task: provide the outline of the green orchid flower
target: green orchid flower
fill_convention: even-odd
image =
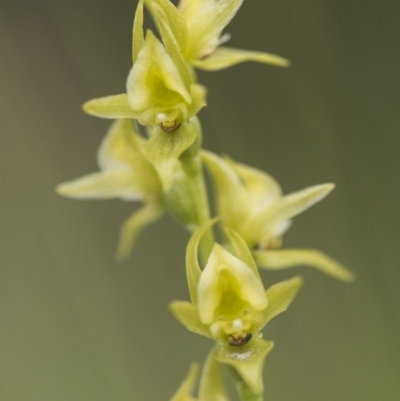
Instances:
[[[166,132],[174,132],[182,124],[198,113],[201,108],[205,106],[206,88],[194,82],[187,69],[183,68],[175,63],[162,44],[151,31],[147,31],[146,38],[143,37],[143,1],[140,1],[136,12],[133,33],[133,66],[128,76],[126,87],[127,93],[90,100],[83,105],[84,109],[87,113],[98,117],[109,118],[130,118],[137,119],[143,126],[159,126]]]
[[[170,306],[172,312],[179,321],[189,330],[217,341],[215,357],[219,362],[230,365],[236,370],[253,393],[258,394],[263,392],[262,375],[262,368],[265,357],[272,348],[274,343],[262,339],[260,330],[274,317],[287,309],[302,285],[303,279],[298,277],[275,284],[265,291],[257,268],[248,248],[242,239],[233,233],[227,234],[235,253],[235,256],[216,243],[203,270],[200,269],[197,253],[200,241],[216,219],[198,229],[190,240],[187,248],[186,265],[191,302],[179,301],[172,302]]]
[[[267,53],[219,46],[229,40],[229,35],[221,33],[235,15],[244,0],[181,0],[177,8],[168,0],[146,0],[150,10],[157,24],[169,53],[177,60],[182,57],[185,61],[198,68],[206,70],[220,70],[245,61],[253,61],[282,66],[288,66],[290,62],[282,57]],[[176,48],[180,49],[178,53]]]
[[[257,169],[235,162],[228,158],[223,159],[210,152],[202,151],[202,159],[210,171],[217,190],[217,205],[224,226],[235,231],[241,236],[252,251],[253,256],[260,267],[268,269],[282,269],[298,265],[307,265],[318,269],[331,276],[344,281],[353,281],[353,274],[338,262],[319,251],[312,249],[280,249],[282,235],[287,231],[291,224],[291,219],[321,200],[333,190],[335,184],[325,184],[313,186],[284,196],[278,183],[269,175]]]
[[[87,113],[98,117],[111,118],[130,118],[137,119],[143,126],[159,126],[166,132],[173,132],[184,122],[189,120],[192,116],[196,115],[205,104],[206,89],[198,84],[185,85],[177,67],[162,45],[152,32],[148,31],[142,48],[129,74],[127,82],[127,93],[92,100],[84,104],[84,109]]]
[[[222,381],[220,365],[215,358],[215,351],[213,348],[208,356],[203,368],[199,386],[199,395],[197,399],[192,396],[198,372],[198,364],[192,364],[192,365],[187,376],[179,388],[170,401],[229,401],[227,394]]]
[[[102,141],[97,155],[100,171],[58,185],[56,189],[59,195],[77,199],[113,199],[117,198],[127,201],[140,201],[145,205],[129,217],[122,226],[117,254],[117,259],[125,259],[129,254],[139,234],[143,228],[159,219],[165,211],[162,199],[162,188],[161,181],[154,167],[144,155],[142,148],[144,140],[133,128],[130,120],[123,119],[115,121]]]

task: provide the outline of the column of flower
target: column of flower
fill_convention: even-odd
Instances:
[[[98,153],[99,171],[59,185],[57,189],[61,195],[79,199],[119,198],[130,201],[140,200],[144,206],[126,220],[121,229],[117,257],[122,260],[128,256],[140,231],[165,213],[169,213],[191,233],[186,256],[186,271],[191,302],[175,301],[171,303],[171,312],[189,330],[215,341],[203,368],[197,399],[201,401],[228,401],[220,373],[220,365],[226,366],[235,381],[241,398],[246,401],[263,400],[262,370],[265,358],[273,346],[273,342],[262,339],[261,329],[274,317],[287,309],[303,283],[300,276],[276,284],[265,290],[257,268],[281,269],[305,263],[343,281],[353,280],[351,272],[321,252],[310,249],[281,249],[281,237],[290,226],[292,218],[325,197],[334,188],[333,184],[318,185],[284,196],[278,183],[266,173],[201,149],[202,133],[197,114],[206,104],[206,90],[197,80],[195,69],[219,70],[244,61],[255,61],[282,66],[289,65],[287,60],[275,55],[220,46],[230,38],[221,32],[236,13],[243,0],[181,0],[177,8],[168,0],[139,0],[133,26],[132,68],[128,76],[125,93],[92,100],[84,104],[84,110],[94,116],[116,119],[101,143]],[[203,173],[203,162],[215,183],[218,216],[211,220]],[[198,370],[194,364],[172,401],[194,400],[192,393]],[[162,37],[162,42],[149,30],[143,34],[143,12],[145,3]],[[214,241],[213,228],[216,223],[220,229],[223,240],[221,245]],[[146,138],[139,133],[138,124],[147,128]]]

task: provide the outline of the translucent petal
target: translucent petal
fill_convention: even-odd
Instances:
[[[252,269],[255,274],[259,277],[259,272],[255,262],[251,253],[247,245],[243,239],[234,229],[224,228],[224,231],[229,241],[234,247],[236,257],[243,261],[247,265]]]
[[[141,148],[145,140],[134,131],[131,120],[123,119],[113,123],[103,140],[98,151],[98,164],[103,171],[114,171],[131,169],[135,185],[140,188],[143,193],[151,193],[156,194],[161,192],[161,182],[154,167],[144,155]]]
[[[267,355],[272,349],[274,345],[272,341],[266,341],[256,337],[242,347],[236,347],[230,346],[224,343],[220,343],[216,351],[215,359],[220,362],[232,366],[240,375],[254,394],[263,394],[263,386],[262,373],[264,360]]]
[[[230,167],[226,161],[212,153],[207,151],[202,151],[201,154],[202,159],[210,172],[216,188],[217,196],[218,212],[221,216],[224,224],[228,227],[233,228],[243,236],[247,243],[247,240],[242,229],[243,225],[247,222],[250,212],[247,193],[238,175]],[[233,198],[236,201],[232,202]]]
[[[166,25],[169,26],[180,48],[184,50],[186,43],[188,33],[186,24],[181,14],[173,4],[170,0],[145,0],[149,6],[150,11],[155,18],[157,24],[157,15],[154,15],[157,6],[163,14],[165,18]]]
[[[205,70],[212,71],[224,69],[239,63],[250,61],[258,62],[277,66],[286,67],[290,65],[289,60],[273,54],[262,52],[238,49],[227,47],[218,47],[211,55],[203,59],[193,60],[192,59],[191,64],[198,68]]]
[[[116,95],[93,99],[83,104],[83,108],[86,113],[97,117],[114,119],[119,118],[136,118],[137,114],[129,107],[128,103],[127,94],[120,94]]]
[[[187,60],[191,61],[202,57],[205,51],[212,50],[209,45],[212,44],[218,45],[218,38],[221,32],[234,16],[242,4],[243,0],[219,0],[214,6],[207,9],[195,19],[189,30],[187,44],[185,54]]]
[[[228,157],[224,158],[229,165],[238,175],[240,177],[247,192],[248,202],[251,202],[251,210],[257,210],[270,204],[278,200],[282,197],[282,191],[277,181],[270,175],[258,169],[234,161]]]
[[[183,123],[178,130],[171,133],[167,133],[157,127],[153,131],[153,135],[143,146],[143,152],[155,167],[162,182],[164,191],[166,192],[170,189],[174,172],[177,166],[179,156],[195,141],[197,133],[194,127],[190,124]]]
[[[199,245],[202,239],[205,234],[218,220],[218,218],[215,218],[202,226],[193,234],[188,243],[186,250],[186,273],[188,282],[188,286],[191,300],[194,305],[197,305],[198,295],[197,293],[199,280],[201,274],[201,270],[198,258]]]
[[[197,364],[193,363],[191,366],[187,376],[179,388],[170,400],[171,401],[196,401],[191,395],[194,389],[199,368]]]
[[[223,384],[220,365],[214,358],[215,354],[215,349],[214,347],[208,356],[203,368],[203,369],[199,386],[199,401],[229,401],[226,391]]]
[[[214,339],[211,334],[207,326],[203,324],[200,320],[198,311],[196,307],[192,303],[184,301],[174,301],[170,303],[170,309],[172,313],[182,325],[183,325],[190,331],[212,339]]]
[[[135,63],[137,59],[139,52],[143,46],[144,42],[143,27],[143,4],[144,0],[139,0],[136,11],[134,20],[133,29],[132,51],[132,55],[133,63]]]
[[[283,197],[282,199],[271,206],[269,205],[262,210],[254,213],[246,228],[248,232],[252,232],[255,242],[259,239],[269,234],[274,225],[284,222],[301,213],[313,205],[321,200],[333,190],[335,184],[323,184],[310,187],[297,192],[292,193]]]
[[[145,227],[158,220],[164,212],[164,208],[158,203],[150,203],[141,208],[130,216],[123,224],[121,228],[119,242],[116,254],[117,260],[121,261],[126,260],[131,252],[140,233]]]
[[[125,200],[137,200],[141,199],[142,195],[141,189],[136,186],[131,171],[116,171],[95,173],[89,174],[71,181],[58,185],[56,190],[59,195],[77,199],[106,199],[119,198]]]
[[[297,294],[299,290],[303,284],[304,280],[300,275],[285,281],[280,282],[272,286],[268,289],[266,294],[268,301],[268,305],[266,309],[262,312],[262,323],[261,327],[265,326],[270,320],[279,314],[286,311],[290,305]]]
[[[215,320],[215,315],[221,301],[227,290],[237,295],[239,299],[248,304],[254,309],[258,311],[263,310],[267,305],[267,299],[265,295],[262,282],[252,269],[243,262],[231,254],[218,244],[215,244],[208,261],[200,277],[198,288],[198,306],[201,323],[210,324]],[[234,315],[236,311],[230,310],[229,314]],[[240,315],[242,310],[236,312]]]
[[[279,270],[301,265],[309,266],[319,270],[333,277],[344,281],[349,282],[354,280],[354,274],[338,262],[322,252],[312,249],[285,249],[281,250],[276,250],[258,251],[252,252],[258,265],[263,268],[270,270]]]
[[[166,52],[163,46],[151,31],[147,31],[146,40],[128,76],[127,83],[127,90],[129,107],[138,113],[150,108],[159,107],[171,108],[184,99],[187,103],[191,102],[190,94],[182,79],[176,66],[169,55]],[[140,117],[138,117],[139,121],[144,125],[149,125],[146,121],[142,122]]]
[[[179,41],[174,33],[173,27],[169,22],[167,17],[164,11],[156,2],[152,2],[152,8],[154,17],[157,23],[158,28],[162,36],[164,44],[168,53],[174,61],[186,86],[189,87],[193,80],[191,75],[188,69],[188,65],[183,57],[182,51],[181,49],[185,46]],[[175,8],[169,0],[166,0],[166,3],[170,4],[174,8]],[[186,37],[184,41],[186,43]],[[165,1],[161,2],[164,3]]]
[[[191,102],[188,106],[188,111],[189,117],[195,116],[201,109],[207,105],[206,98],[207,93],[207,89],[202,85],[198,84],[192,84],[190,87],[190,93],[192,101]]]
[[[215,0],[181,0],[178,5],[178,8],[182,15],[189,29],[199,16],[215,5]]]

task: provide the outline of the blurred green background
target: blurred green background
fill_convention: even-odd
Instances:
[[[131,29],[136,0],[0,0],[0,127],[1,131],[0,286],[0,401],[167,401],[186,374],[191,360],[203,361],[211,342],[185,331],[168,312],[167,303],[173,299],[188,299],[184,273],[184,252],[188,235],[168,217],[145,231],[128,263],[119,266],[113,259],[119,225],[138,205],[116,201],[82,202],[59,198],[54,191],[56,184],[96,170],[95,151],[110,122],[83,115],[80,105],[89,98],[123,92],[125,80],[131,66],[130,51]],[[231,46],[270,51],[292,59],[293,63],[289,70],[249,63],[220,72],[199,74],[202,82],[209,88],[208,107],[200,113],[205,135],[205,146],[267,171],[277,178],[286,192],[323,182],[335,182],[338,188],[320,204],[298,218],[284,239],[286,247],[315,247],[327,252],[355,271],[358,280],[349,286],[306,268],[297,269],[306,277],[306,284],[290,311],[271,322],[264,335],[277,343],[265,366],[266,401],[396,401],[400,399],[400,269],[399,222],[400,34],[400,4],[398,0],[279,0],[247,1],[227,30],[232,33]],[[293,271],[263,274],[266,285],[292,275]]]

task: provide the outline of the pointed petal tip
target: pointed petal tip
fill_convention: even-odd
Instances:
[[[60,183],[62,184],[58,184],[55,188],[55,192],[60,196],[67,197],[71,197],[70,190],[69,192],[69,187],[68,183]]]
[[[316,185],[313,187],[317,196],[316,199],[318,199],[317,202],[325,197],[331,192],[333,191],[333,189],[337,186],[333,183],[325,183],[323,184]]]
[[[122,263],[126,262],[129,256],[130,252],[125,249],[124,249],[120,247],[119,246],[115,253],[114,258],[117,263]]]
[[[91,104],[92,100],[89,100],[82,104],[82,106],[81,106],[83,111],[87,114],[92,115],[91,108]]]
[[[345,271],[342,271],[342,274],[340,278],[343,282],[349,283],[353,283],[355,281],[356,277],[356,275],[350,270],[346,269]]]
[[[303,276],[299,275],[294,276],[291,280],[292,282],[296,282],[298,286],[298,288],[301,288],[304,284],[305,281]]]

